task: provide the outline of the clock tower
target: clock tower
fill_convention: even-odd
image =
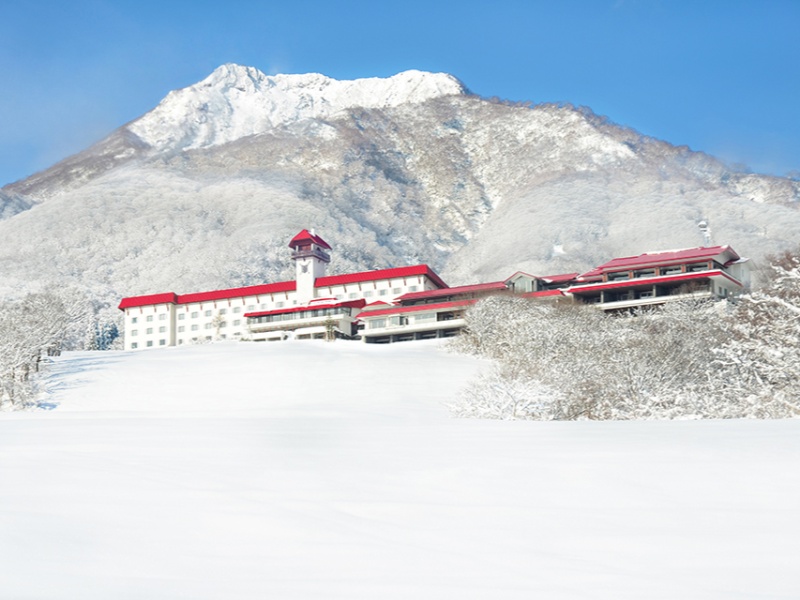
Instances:
[[[297,302],[301,305],[306,304],[315,298],[315,283],[316,279],[325,275],[326,267],[330,260],[330,255],[326,252],[332,249],[322,238],[309,231],[304,229],[290,241],[289,246],[292,250],[292,257],[296,265],[296,282]]]

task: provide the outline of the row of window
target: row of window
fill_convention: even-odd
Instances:
[[[158,339],[158,346],[167,346],[167,339]],[[154,341],[150,340],[145,342],[145,347],[149,348],[155,346]],[[131,342],[131,349],[139,349],[139,342]],[[185,341],[182,337],[176,342],[180,345],[184,345]],[[205,336],[202,340],[208,341],[212,341],[212,336]],[[195,337],[191,339],[191,342],[198,342],[201,338]],[[227,339],[227,335],[223,334],[218,337],[223,340]],[[233,334],[234,338],[242,336],[239,332]]]
[[[419,313],[412,316],[411,318],[415,324],[443,321],[461,317],[460,313],[448,312],[430,312],[428,313]],[[368,322],[370,329],[379,329],[389,327],[395,327],[404,326],[409,324],[409,317],[402,315],[398,315],[386,318],[370,319]]]
[[[159,333],[165,333],[167,330],[166,326],[162,326],[158,328]],[[146,328],[145,333],[146,335],[150,335],[153,334],[153,328]],[[135,330],[131,330],[130,335],[133,336],[138,336],[139,332],[138,330],[134,329]]]
[[[241,326],[241,319],[232,320],[232,326]],[[130,336],[139,336],[139,331],[137,328],[130,331]],[[211,329],[215,327],[215,323],[206,323],[204,326],[205,329]],[[161,326],[157,329],[159,333],[164,333],[168,330],[166,326]],[[153,328],[145,328],[145,335],[149,335],[153,334],[154,330]],[[195,331],[199,330],[199,325],[193,323],[190,330]],[[186,327],[182,325],[177,328],[177,332],[184,332]],[[228,323],[223,321],[219,325],[220,328],[224,328],[228,326]]]
[[[268,315],[250,318],[249,321],[252,324],[256,324],[296,320],[337,315],[352,315],[351,307],[337,307],[331,308],[309,310],[273,315]]]
[[[166,312],[158,315],[158,319],[162,321],[166,320],[167,316]],[[147,315],[145,319],[147,323],[148,322],[153,322],[154,318],[154,315]],[[134,324],[138,323],[139,318],[134,316],[131,320],[131,323]]]
[[[145,347],[153,347],[155,343],[151,340],[150,340],[146,342]],[[158,341],[158,345],[161,346],[166,346],[166,341],[165,339],[161,339],[159,340]],[[139,345],[137,342],[132,342],[131,345],[131,349],[138,349]]]

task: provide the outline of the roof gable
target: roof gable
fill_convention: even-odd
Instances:
[[[312,242],[325,249],[331,250],[331,247],[319,236],[310,232],[306,229],[304,229],[296,235],[292,239],[288,244],[290,248],[293,248],[300,245],[304,242]]]

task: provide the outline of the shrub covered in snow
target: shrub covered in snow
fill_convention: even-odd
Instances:
[[[786,418],[800,415],[800,252],[773,259],[773,281],[733,305],[725,301],[680,301],[633,315],[607,315],[589,306],[538,303],[520,298],[492,296],[469,311],[467,332],[452,343],[457,350],[495,359],[498,366],[466,389],[461,403],[451,408],[459,416],[508,419],[519,418],[551,420],[576,419],[767,418]]]

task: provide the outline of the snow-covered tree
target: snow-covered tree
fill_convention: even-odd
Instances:
[[[66,347],[83,341],[78,333],[85,328],[85,320],[90,314],[89,305],[84,298],[66,289],[42,293],[30,294],[20,300],[4,302],[0,307],[0,405],[23,406],[30,401],[35,387],[33,377],[39,370],[42,358],[57,355]]]
[[[736,399],[743,409],[763,417],[800,416],[800,248],[793,252],[788,252],[771,258],[768,270],[769,281],[759,289],[742,297],[736,308],[731,329],[732,334],[717,352],[717,360],[721,370],[720,387],[727,397]]]
[[[452,408],[457,415],[490,418],[576,419],[629,419],[779,417],[793,414],[800,378],[800,350],[798,339],[800,284],[796,265],[779,271],[774,288],[744,298],[736,309],[726,301],[682,301],[630,315],[607,315],[589,306],[568,304],[552,305],[511,297],[494,297],[481,302],[467,314],[468,331],[452,344],[456,349],[496,359],[497,367],[465,389],[463,402]]]

